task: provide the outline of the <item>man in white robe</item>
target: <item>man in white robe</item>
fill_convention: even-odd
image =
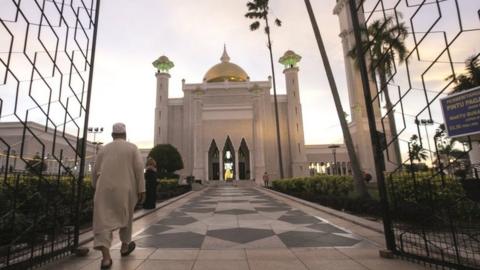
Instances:
[[[133,144],[126,141],[126,129],[124,123],[117,123],[113,125],[112,134],[113,142],[104,146],[97,156],[92,175],[92,183],[95,190],[94,199],[93,224],[94,240],[94,248],[100,250],[103,256],[101,264],[101,269],[108,269],[112,264],[112,262],[109,250],[112,239],[112,231],[119,229],[119,235],[122,243],[121,252],[123,257],[131,253],[135,247],[135,243],[131,241],[132,235],[132,221],[134,208],[138,201],[143,201],[145,194],[144,167],[140,153],[137,147]]]

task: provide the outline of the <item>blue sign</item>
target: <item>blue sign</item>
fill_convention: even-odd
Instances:
[[[459,137],[480,134],[480,86],[473,89],[450,95],[440,100],[447,133],[449,137]]]

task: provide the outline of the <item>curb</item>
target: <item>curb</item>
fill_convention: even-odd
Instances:
[[[281,197],[294,201],[301,204],[315,209],[336,217],[347,221],[365,228],[376,232],[382,234],[384,233],[382,223],[368,220],[360,217],[343,212],[330,208],[298,198],[276,191],[269,189],[256,187],[260,189],[265,192],[269,192]]]
[[[138,220],[159,210],[166,206],[167,206],[175,202],[196,192],[197,191],[193,191],[193,190],[178,196],[174,197],[162,202],[156,204],[156,208],[155,209],[147,210],[141,210],[134,213],[133,221],[134,221]],[[94,239],[93,235],[91,236],[86,236],[86,235],[91,233],[92,232],[92,228],[89,229],[81,233],[79,237],[85,236],[84,237],[86,238],[79,241],[79,246],[82,246],[91,241]]]

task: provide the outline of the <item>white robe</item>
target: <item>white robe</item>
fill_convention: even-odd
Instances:
[[[134,208],[138,200],[138,193],[145,192],[144,169],[143,162],[138,148],[133,144],[121,139],[117,139],[112,142],[104,146],[98,154],[92,174],[92,184],[95,189],[94,200],[93,223],[93,234],[102,233],[129,226],[133,216]]]

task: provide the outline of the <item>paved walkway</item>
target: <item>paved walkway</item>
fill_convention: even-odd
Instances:
[[[371,269],[425,269],[419,265],[399,260],[383,259],[378,256],[378,251],[382,246],[383,237],[377,233],[321,212],[259,189],[232,187],[218,187],[195,193],[163,208],[135,223],[134,227],[137,250],[128,257],[119,259],[118,238],[112,252],[114,259],[113,269],[161,270],[166,269],[209,269],[244,269],[275,270],[290,269],[294,270],[309,269],[350,269],[354,270]],[[92,250],[87,257],[79,258],[71,257],[47,266],[41,269],[99,269],[100,253]]]

